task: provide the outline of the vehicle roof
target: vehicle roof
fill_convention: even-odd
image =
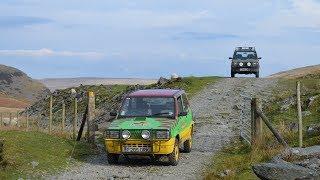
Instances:
[[[184,91],[183,90],[165,89],[150,89],[146,90],[139,90],[131,93],[126,96],[130,97],[176,97],[184,93]]]

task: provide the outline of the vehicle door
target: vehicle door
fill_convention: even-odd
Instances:
[[[188,124],[187,123],[187,114],[182,114],[187,112],[185,111],[184,107],[185,109],[185,107],[183,103],[183,99],[182,96],[180,96],[177,98],[178,108],[178,125],[180,138],[180,142],[184,142],[186,139],[186,134],[187,134],[186,130],[187,130],[186,128]]]

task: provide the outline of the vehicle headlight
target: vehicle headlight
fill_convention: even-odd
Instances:
[[[241,66],[245,65],[241,62],[239,64],[239,66],[243,67]]]
[[[129,131],[128,130],[124,130],[122,133],[122,138],[127,139],[129,139],[131,135]]]
[[[106,135],[107,138],[114,139],[119,139],[120,138],[119,134],[120,135],[119,131],[113,130],[107,130]]]
[[[156,138],[159,139],[169,139],[170,137],[170,132],[167,130],[164,131],[164,130],[160,131],[157,131],[156,134]]]
[[[150,139],[150,131],[147,130],[143,130],[141,134],[142,138],[145,139]]]
[[[251,66],[252,65],[250,61],[249,63],[248,61],[247,66]]]

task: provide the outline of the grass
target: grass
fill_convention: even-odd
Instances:
[[[297,111],[295,99],[296,99],[296,83],[299,79],[301,83],[302,103],[302,111],[311,111],[311,115],[305,116],[303,118],[304,147],[318,145],[320,141],[320,134],[307,135],[306,130],[308,126],[315,124],[319,124],[320,120],[320,97],[313,103],[311,107],[308,107],[308,99],[313,96],[320,94],[320,75],[309,75],[298,79],[284,79],[280,80],[278,85],[274,90],[274,94],[271,103],[264,105],[263,111],[272,122],[272,123],[284,137],[288,144],[292,147],[298,147],[298,132],[294,130],[293,131],[289,130],[289,126],[297,122]],[[264,143],[259,149],[252,149],[243,142],[236,142],[225,148],[218,154],[213,157],[212,164],[206,175],[206,179],[257,179],[252,170],[251,169],[252,165],[262,162],[267,162],[275,155],[279,153],[282,149],[266,127],[264,127]],[[286,100],[287,102],[290,98],[294,100],[287,110],[280,110]],[[226,170],[230,170],[230,175],[221,178],[220,174]]]
[[[31,178],[36,178],[53,173],[63,170],[69,167],[70,163],[73,164],[82,161],[86,157],[94,152],[92,148],[87,144],[82,142],[78,143],[74,146],[74,141],[38,132],[25,132],[10,130],[12,131],[0,131],[0,136],[4,141],[4,158],[6,162],[6,166],[0,171],[0,179],[16,179],[21,178],[26,179]],[[32,167],[32,162],[39,165]]]
[[[215,82],[219,79],[219,77],[213,76],[201,77],[197,77],[191,76],[189,77],[185,77],[183,78],[179,81],[170,82],[165,84],[164,87],[168,88],[181,89],[185,90],[189,97],[190,98],[197,94],[200,91],[208,85],[211,84]]]

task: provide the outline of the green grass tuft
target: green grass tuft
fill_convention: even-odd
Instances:
[[[32,177],[38,177],[59,171],[68,168],[72,164],[82,161],[86,157],[94,152],[88,144],[81,142],[76,144],[74,151],[73,152],[74,145],[74,141],[38,132],[5,131],[0,131],[0,137],[4,139],[4,158],[7,164],[5,168],[0,173],[0,179],[14,179]],[[39,163],[33,169],[32,162]]]

